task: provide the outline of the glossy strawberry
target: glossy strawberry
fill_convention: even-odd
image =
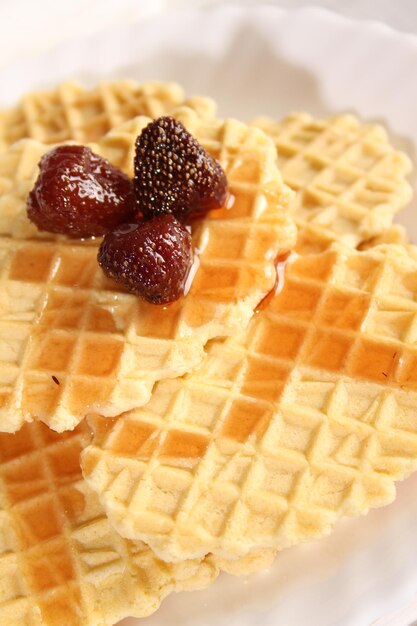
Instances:
[[[40,173],[28,198],[27,207],[28,218],[40,229],[54,233],[59,233],[78,238],[102,235],[131,218],[135,210],[133,183],[126,175],[107,161],[84,146],[73,145],[54,148],[43,156],[39,165]]]
[[[125,286],[130,292],[140,296],[149,302],[155,304],[166,304],[178,299],[183,294],[186,282],[193,260],[193,252],[190,232],[173,215],[165,214],[143,222],[126,224],[107,234],[102,241],[98,254],[98,261],[106,275]]]
[[[172,213],[181,220],[191,212],[205,212],[222,206],[225,201],[227,193],[227,181],[225,173],[218,162],[192,137],[181,123],[170,116],[157,118],[145,128],[136,141],[134,185],[138,210],[146,217],[152,217],[159,214]]]

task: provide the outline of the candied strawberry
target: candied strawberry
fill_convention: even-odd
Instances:
[[[143,222],[121,225],[114,231],[105,235],[98,252],[98,261],[106,275],[125,286],[131,292],[154,304],[166,304],[178,299],[183,294],[186,282],[193,259],[192,241],[189,230],[171,214],[165,214]]]
[[[131,218],[135,210],[133,183],[126,175],[106,160],[95,154],[87,147],[74,145],[56,147],[44,155],[39,163],[40,173],[28,198],[27,211],[29,219],[41,230],[63,234],[73,237],[86,237],[102,235]]]
[[[136,140],[134,187],[136,195],[137,209],[146,217],[151,217],[159,214],[170,213],[181,219],[191,212],[205,212],[222,206],[225,201],[227,192],[227,181],[225,173],[218,162],[192,137],[181,123],[168,115],[155,120],[146,127]]]

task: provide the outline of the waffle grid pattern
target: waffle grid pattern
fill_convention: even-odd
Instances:
[[[341,515],[358,515],[394,499],[394,481],[405,477],[417,467],[417,431],[414,418],[417,402],[417,351],[415,347],[417,328],[417,264],[398,246],[384,246],[362,254],[338,247],[315,256],[303,257],[288,265],[283,291],[259,312],[244,335],[211,345],[209,358],[198,371],[179,380],[159,382],[147,406],[120,417],[104,436],[96,437],[82,458],[85,477],[98,494],[114,526],[125,536],[144,539],[160,557],[173,561],[210,552],[225,556],[242,555],[256,548],[269,546],[280,549],[327,533]]]
[[[2,527],[3,542],[0,563],[3,585],[8,594],[2,598],[0,609],[3,621],[27,624],[41,623],[40,613],[51,611],[55,602],[59,603],[63,593],[67,599],[69,624],[79,612],[78,606],[81,600],[72,559],[68,551],[69,541],[68,520],[59,519],[62,526],[61,533],[57,533],[57,504],[68,488],[68,479],[72,468],[68,468],[66,480],[58,476],[56,481],[50,465],[46,460],[39,465],[39,448],[44,445],[41,431],[35,427],[27,437],[28,428],[11,440],[2,435],[0,439],[1,447]],[[22,469],[19,457],[21,453],[20,444],[25,450],[25,463],[33,472],[27,471],[27,483],[22,482]],[[81,434],[73,433],[65,445],[78,445]],[[7,532],[12,536],[11,542],[4,543],[4,536]],[[53,458],[56,447],[50,442],[48,446]],[[32,501],[36,503],[36,522],[33,516]],[[59,560],[63,567],[56,572]]]
[[[411,169],[411,163],[407,156],[391,147],[384,128],[375,124],[362,125],[353,115],[342,115],[319,121],[304,113],[294,113],[278,123],[266,118],[259,118],[252,122],[273,138],[278,152],[278,165],[286,183],[297,192],[294,207],[299,234],[297,251],[302,254],[323,251],[335,240],[354,247],[363,241],[379,234],[390,225],[395,214],[411,200],[411,187],[404,179]]]
[[[23,413],[50,416],[50,425],[59,428],[61,416],[61,406],[78,416],[94,403],[110,397],[118,379],[119,373],[118,365],[125,349],[125,333],[132,335],[141,309],[133,297],[119,292],[104,276],[96,261],[96,248],[90,246],[57,244],[53,242],[33,242],[2,240],[0,246],[2,257],[0,280],[6,301],[7,313],[0,322],[1,371],[3,383],[0,397],[9,414],[10,407],[20,403]],[[135,374],[143,384],[135,387],[139,400],[146,401],[151,391],[151,382],[145,380],[146,364],[142,363],[142,369]],[[157,353],[163,359],[157,340],[144,337],[142,352]],[[130,384],[135,382],[128,378],[122,381],[128,394]],[[111,314],[115,308],[118,315]],[[135,343],[134,337],[131,341],[133,348]],[[12,430],[17,425],[12,421]]]
[[[213,561],[201,564],[197,561],[190,561],[174,566],[159,562],[144,544],[134,544],[121,538],[111,527],[95,496],[83,482],[79,461],[80,452],[92,436],[84,423],[71,433],[57,435],[40,423],[25,425],[16,435],[0,434],[0,570],[1,574],[0,619],[7,626],[18,623],[24,626],[65,624],[69,626],[110,625],[128,615],[144,616],[154,611],[164,596],[174,589],[203,587],[219,573]]]
[[[29,176],[15,183],[0,211],[2,216],[0,246],[0,274],[4,298],[0,321],[0,372],[1,428],[11,433],[25,420],[37,416],[58,431],[74,427],[86,413],[97,410],[107,415],[114,415],[147,402],[154,380],[179,375],[195,367],[204,355],[203,345],[212,337],[228,335],[246,326],[256,305],[274,284],[274,260],[279,251],[290,249],[295,241],[295,225],[285,211],[292,197],[290,190],[284,186],[275,165],[275,151],[272,143],[262,132],[234,121],[205,120],[185,106],[176,113],[193,134],[225,166],[234,205],[214,212],[195,229],[193,240],[199,255],[199,267],[187,297],[167,307],[156,308],[123,291],[114,283],[105,279],[96,261],[96,244],[69,241],[62,237],[39,235],[26,218],[24,199],[30,186]],[[135,138],[149,119],[141,117],[127,123],[92,147],[130,174]],[[15,152],[19,150],[26,167],[17,165],[17,170],[28,172],[27,161],[39,152],[37,143],[27,139],[11,150],[16,167]],[[0,171],[10,171],[6,154],[0,160]]]
[[[183,89],[175,83],[164,83],[150,82],[141,84],[131,80],[102,83],[91,89],[86,89],[73,82],[63,83],[53,90],[28,93],[22,99],[18,105],[10,109],[0,110],[0,152],[5,150],[15,142],[23,138],[32,138],[47,144],[61,143],[70,139],[82,143],[96,141],[112,129],[126,121],[139,115],[145,115],[152,118],[162,116],[185,101]],[[214,111],[214,107],[207,98],[207,107]]]

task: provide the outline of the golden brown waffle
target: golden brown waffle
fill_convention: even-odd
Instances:
[[[381,246],[363,253],[336,245],[325,253],[299,257],[287,265],[283,289],[253,318],[248,331],[237,337],[211,343],[209,355],[197,371],[180,379],[159,382],[148,404],[115,420],[105,435],[99,435],[83,455],[83,470],[89,484],[96,490],[114,526],[124,536],[145,540],[163,559],[175,561],[212,552],[225,556],[242,555],[255,548],[270,546],[279,549],[328,533],[339,516],[365,514],[370,508],[389,503],[395,496],[395,482],[417,468],[417,301],[417,264],[401,246]]]
[[[355,247],[362,242],[376,236],[389,227],[395,214],[408,203],[411,197],[411,189],[405,178],[411,169],[411,163],[407,156],[392,147],[385,131],[381,126],[372,124],[363,125],[352,115],[342,115],[318,121],[306,113],[293,113],[277,123],[267,118],[258,118],[252,122],[272,137],[277,149],[279,167],[285,182],[296,191],[294,210],[299,233],[297,250],[300,254],[315,253],[326,250],[334,240]]]
[[[378,236],[365,241],[357,248],[361,250],[367,250],[373,247],[384,244],[391,244],[391,243],[403,246],[411,257],[417,260],[417,246],[410,243],[406,229],[401,224],[393,224],[392,226],[385,230]]]
[[[369,239],[361,243],[357,248],[361,250],[366,250],[372,247],[383,244],[396,244],[405,246],[409,246],[409,239],[406,230],[402,225],[398,224],[392,224],[391,226],[383,231],[377,236]]]
[[[26,94],[16,107],[0,110],[0,153],[22,138],[32,138],[47,144],[60,143],[67,140],[74,140],[81,143],[86,143],[99,140],[107,133],[124,122],[140,115],[156,118],[167,113],[185,101],[185,96],[181,87],[174,83],[165,83],[151,82],[141,83],[131,80],[119,80],[111,82],[104,82],[88,90],[74,82],[66,82],[49,91],[39,91]],[[215,115],[216,107],[213,100],[197,96],[189,101],[200,113],[209,117]]]
[[[82,477],[79,460],[80,452],[90,439],[90,434],[84,423],[71,433],[57,435],[40,423],[26,424],[16,435],[0,433],[0,571],[1,575],[0,622],[3,626],[81,626],[110,625],[127,616],[145,616],[156,610],[161,600],[173,590],[202,588],[217,576],[218,570],[212,558],[204,562],[190,561],[173,566],[160,562],[144,544],[123,540],[110,525],[94,493],[90,491]]]
[[[91,434],[84,422],[71,432],[58,435],[39,422],[24,425],[17,434],[0,434],[0,623],[4,626],[101,626],[110,625],[127,616],[143,617],[155,611],[164,597],[172,591],[201,589],[214,580],[221,569],[242,575],[268,567],[274,555],[273,551],[260,551],[243,559],[231,561],[210,556],[202,562],[195,560],[173,565],[160,562],[145,544],[131,542],[120,537],[110,524],[94,493],[87,486],[82,476],[80,465],[80,451],[91,441]]]
[[[159,379],[180,375],[196,366],[204,354],[203,346],[210,338],[229,335],[246,326],[256,305],[273,286],[275,279],[275,259],[278,253],[293,246],[296,236],[294,223],[284,212],[293,195],[283,184],[275,163],[275,150],[271,141],[260,131],[235,121],[204,120],[189,108],[182,108],[175,114],[198,140],[220,161],[227,173],[233,206],[212,212],[195,227],[193,242],[199,253],[199,267],[187,296],[167,307],[152,306],[125,292],[115,283],[105,278],[96,261],[97,242],[84,243],[38,232],[25,216],[25,199],[36,175],[36,164],[44,147],[32,140],[22,140],[0,159],[0,183],[5,191],[0,199],[0,273],[2,297],[0,312],[0,431],[14,432],[26,420],[39,418],[58,431],[73,428],[87,412],[97,411],[110,416],[143,404],[148,400],[153,383]],[[93,148],[130,174],[133,166],[134,140],[150,119],[140,117],[113,131]]]

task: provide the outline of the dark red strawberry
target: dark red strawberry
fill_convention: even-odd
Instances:
[[[102,241],[98,254],[98,261],[106,275],[125,286],[131,292],[154,304],[166,304],[176,300],[183,294],[186,282],[193,259],[193,252],[190,232],[173,215],[165,214],[140,223],[126,224],[107,234]]]
[[[145,128],[136,141],[134,185],[138,210],[146,217],[152,217],[159,214],[172,213],[181,220],[191,212],[205,212],[222,206],[225,201],[227,192],[227,181],[225,173],[218,162],[192,137],[181,123],[170,116],[157,118]]]
[[[43,156],[39,164],[40,172],[33,189],[29,194],[27,206],[28,217],[41,230],[63,234],[73,237],[86,237],[102,235],[131,218],[135,211],[133,183],[126,175],[106,160],[95,154],[88,147],[73,145],[54,148]]]

